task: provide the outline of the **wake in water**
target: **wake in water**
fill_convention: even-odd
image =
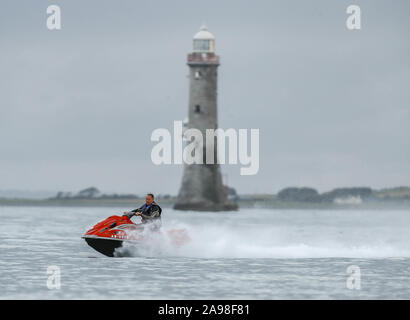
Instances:
[[[116,256],[175,257],[208,258],[322,258],[331,257],[364,258],[410,257],[410,249],[408,243],[404,243],[390,232],[382,229],[377,230],[364,228],[325,226],[318,225],[294,226],[273,225],[249,223],[244,224],[226,223],[221,224],[209,223],[191,224],[174,221],[169,221],[160,233],[151,233],[147,230],[144,236],[144,241],[137,246],[131,243],[125,243],[122,248],[116,249]],[[178,244],[170,234],[171,230],[184,230],[185,240]]]
[[[159,230],[159,226],[154,223],[143,224],[143,228],[132,231],[127,231],[127,238],[136,239],[135,241],[124,241],[122,247],[116,249],[113,255],[117,257],[138,256],[160,256],[188,244],[191,240],[186,229],[184,228],[176,228]]]

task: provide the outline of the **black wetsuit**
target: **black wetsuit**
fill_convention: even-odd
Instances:
[[[153,222],[160,223],[162,210],[160,206],[154,202],[152,204],[148,206],[145,204],[140,207],[141,208],[135,209],[124,214],[126,215],[130,218],[136,214],[137,212],[141,213],[142,223],[151,222]]]

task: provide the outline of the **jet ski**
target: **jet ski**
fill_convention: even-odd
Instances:
[[[116,249],[122,247],[125,242],[131,243],[137,246],[139,245],[143,245],[145,235],[143,231],[147,224],[135,224],[129,217],[113,215],[95,225],[81,237],[87,242],[87,244],[97,251],[109,257],[114,257]],[[174,229],[167,232],[167,233],[173,245],[180,246],[186,243],[190,240],[185,229]],[[151,231],[157,233],[162,231]]]

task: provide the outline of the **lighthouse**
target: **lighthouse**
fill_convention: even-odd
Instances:
[[[202,26],[199,32],[194,35],[193,42],[193,52],[188,54],[187,61],[189,68],[189,90],[188,121],[186,124],[186,129],[196,129],[200,131],[205,138],[207,129],[217,130],[218,126],[217,89],[218,67],[220,63],[220,59],[215,53],[215,37],[208,30],[206,26]],[[210,147],[210,141],[206,141],[203,145],[203,155],[208,151],[213,149],[215,162],[210,164],[205,161],[201,164],[185,164],[181,187],[174,208],[178,210],[209,211],[216,211],[233,210],[237,208],[235,204],[228,201],[228,187],[223,185],[219,164],[217,162],[217,142],[215,138]]]

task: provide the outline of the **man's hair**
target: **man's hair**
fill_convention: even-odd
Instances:
[[[154,195],[152,193],[148,193],[147,195],[152,197],[152,199],[155,199]]]

